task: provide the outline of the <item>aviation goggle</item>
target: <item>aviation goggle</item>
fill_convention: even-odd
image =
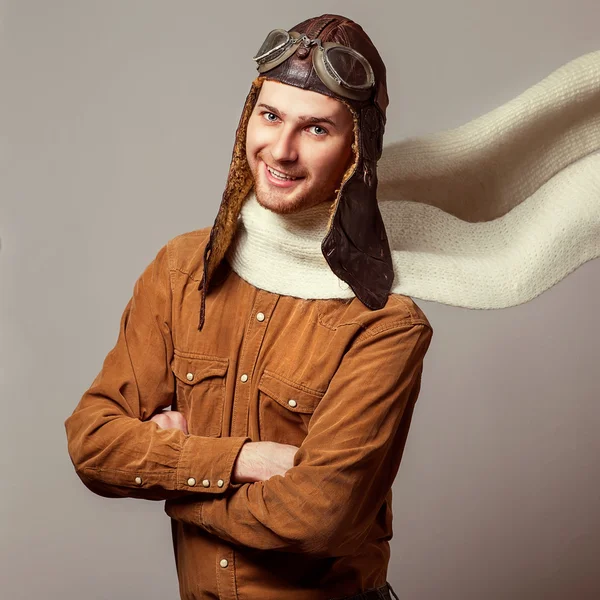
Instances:
[[[375,82],[374,74],[371,65],[361,54],[346,46],[332,42],[323,42],[319,39],[311,39],[294,31],[289,32],[283,29],[275,29],[268,34],[257,54],[253,58],[258,64],[257,70],[261,73],[267,72],[285,61],[301,47],[309,50],[311,46],[315,46],[312,56],[313,66],[321,81],[332,91],[341,96],[356,100],[366,100],[370,95]]]

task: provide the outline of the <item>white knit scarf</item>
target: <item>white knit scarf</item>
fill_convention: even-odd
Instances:
[[[529,301],[550,288],[585,262],[600,256],[600,50],[571,61],[513,100],[459,128],[386,146],[378,165],[379,185],[377,194],[392,252],[395,274],[393,292],[425,300],[474,309],[502,309]],[[329,207],[326,203],[292,215],[277,215],[259,205],[252,191],[242,206],[236,237],[226,256],[235,272],[254,286],[276,293],[309,299],[354,297],[352,290],[331,271],[322,254],[320,245],[327,231]]]

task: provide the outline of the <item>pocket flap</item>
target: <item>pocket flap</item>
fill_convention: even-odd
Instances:
[[[227,371],[229,360],[227,359],[209,356],[184,356],[175,354],[171,364],[171,369],[177,379],[183,383],[189,385],[194,385],[200,381],[212,377],[224,377]]]
[[[325,393],[313,390],[310,390],[300,384],[295,383],[271,372],[265,370],[258,384],[259,389],[275,400],[280,405],[291,411],[299,413],[313,413]]]

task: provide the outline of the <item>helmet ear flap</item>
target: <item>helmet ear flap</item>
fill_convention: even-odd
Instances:
[[[253,82],[250,90],[246,98],[236,133],[234,146],[226,185],[218,212],[210,234],[209,248],[204,257],[201,292],[203,296],[201,305],[204,301],[204,296],[210,288],[210,282],[215,271],[224,257],[234,237],[237,227],[237,221],[244,201],[253,186],[254,182],[246,156],[246,138],[248,122],[256,103],[265,77],[258,77]],[[204,322],[201,317],[199,330]]]
[[[330,218],[328,232],[321,245],[323,255],[333,272],[350,286],[358,299],[370,309],[380,309],[386,304],[394,279],[393,263],[385,226],[377,202],[377,162],[382,153],[384,124],[384,119],[377,107],[366,104],[358,113],[351,107],[355,123],[355,141],[353,146],[354,162],[345,175]]]
[[[394,280],[393,264],[385,227],[377,203],[364,201],[367,186],[360,177],[353,177],[340,200],[330,228],[322,243],[322,252],[332,271],[350,286],[356,296],[364,305],[373,310],[381,309],[385,306]]]

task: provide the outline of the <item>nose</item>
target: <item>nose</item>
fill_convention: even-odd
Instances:
[[[271,154],[276,161],[283,163],[293,162],[297,160],[298,156],[296,137],[293,128],[283,127],[279,127],[271,148]]]

